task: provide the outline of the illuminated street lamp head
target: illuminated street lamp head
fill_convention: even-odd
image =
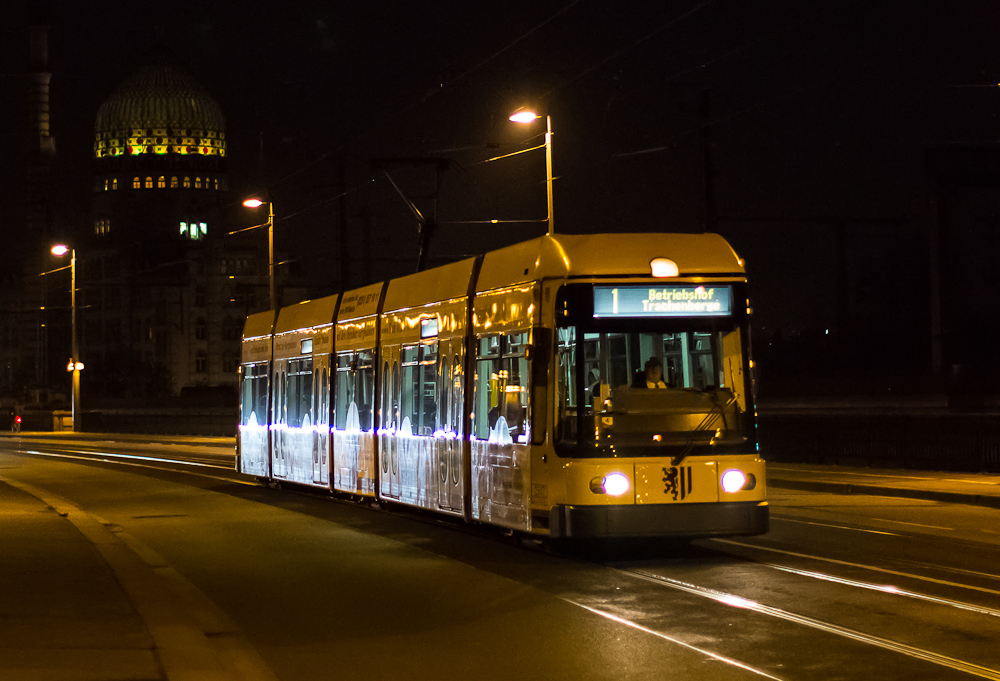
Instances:
[[[55,255],[60,257],[63,256],[71,250],[67,245],[63,244],[58,244],[51,247],[51,252]]]
[[[532,111],[518,111],[509,117],[510,121],[518,123],[531,123],[542,117]]]
[[[243,203],[244,206],[250,208],[257,208],[264,204],[265,202],[257,198],[247,198]]]

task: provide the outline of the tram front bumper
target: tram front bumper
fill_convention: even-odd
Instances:
[[[769,508],[767,502],[752,501],[748,502],[733,502],[604,506],[585,506],[557,505],[550,510],[550,535],[554,538],[587,538],[694,537],[753,535],[766,533],[769,528]]]

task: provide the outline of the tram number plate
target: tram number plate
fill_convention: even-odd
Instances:
[[[693,491],[692,466],[665,466],[661,469],[663,473],[662,480],[664,487],[664,494],[670,495],[673,501],[684,501]]]

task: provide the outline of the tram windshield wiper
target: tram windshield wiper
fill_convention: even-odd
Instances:
[[[720,402],[720,391],[714,388],[710,389],[706,388],[705,392],[712,391],[711,399],[712,407],[698,426],[692,431],[684,448],[680,453],[671,458],[671,466],[678,466],[692,450],[699,439],[699,435],[713,428],[721,418],[723,430],[729,430],[729,425],[726,420],[726,410],[738,400],[735,393],[724,403]],[[715,438],[710,438],[709,446],[714,446],[716,442]]]

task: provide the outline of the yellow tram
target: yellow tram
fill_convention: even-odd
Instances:
[[[545,236],[462,261],[341,294],[250,316],[244,331],[237,469],[246,474],[417,507],[526,533],[556,538],[748,535],[768,531],[764,463],[757,451],[749,342],[749,309],[744,266],[727,242],[715,234],[598,234]]]

